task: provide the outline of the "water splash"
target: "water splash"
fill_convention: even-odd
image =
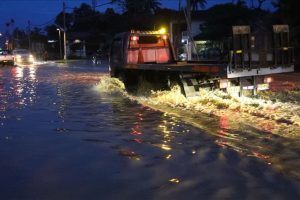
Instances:
[[[139,101],[158,108],[162,105],[181,110],[190,111],[196,115],[201,113],[221,117],[225,115],[231,116],[230,118],[240,123],[250,125],[260,130],[274,133],[284,137],[293,137],[300,138],[300,107],[298,103],[284,102],[279,101],[275,102],[266,99],[243,97],[233,97],[221,91],[217,90],[214,91],[200,90],[200,95],[195,97],[185,98],[180,92],[180,88],[176,86],[170,91],[152,91],[152,94],[148,97],[137,97]]]
[[[101,93],[116,94],[114,93],[124,94],[125,92],[125,87],[123,82],[122,82],[118,79],[117,78],[103,77],[97,85],[95,85],[93,89],[96,91],[100,91]]]
[[[125,86],[119,79],[106,77],[100,80],[100,83],[94,88],[103,93],[121,93],[123,94],[132,100],[149,106],[159,110],[164,110],[166,106],[172,109],[177,108],[173,111],[183,115],[182,111],[189,111],[195,115],[203,114],[212,115],[219,117],[226,115],[238,123],[249,125],[261,131],[265,131],[285,137],[300,138],[300,107],[299,102],[293,102],[289,101],[285,102],[283,98],[278,98],[276,102],[274,102],[274,94],[270,92],[270,100],[266,97],[268,93],[263,93],[260,98],[238,97],[233,97],[219,90],[210,91],[202,89],[199,92],[199,96],[186,98],[182,95],[180,87],[176,85],[169,91],[159,91],[142,92],[142,89],[147,88],[147,91],[149,90],[147,82],[140,82],[136,95],[132,95],[125,92]],[[294,94],[299,94],[296,92],[291,92]]]

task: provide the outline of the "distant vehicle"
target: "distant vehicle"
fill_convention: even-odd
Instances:
[[[34,60],[34,56],[26,49],[15,49],[14,51],[13,49],[14,61],[15,63],[20,64],[33,64]]]
[[[199,54],[200,58],[203,59],[216,59],[221,57],[221,50],[219,48],[215,48],[211,47],[213,48],[209,48],[205,50],[202,50]]]
[[[92,56],[91,58],[94,65],[95,64],[101,64],[101,59],[105,58],[104,57],[104,54],[102,50],[98,49]]]
[[[187,61],[187,53],[182,53],[181,54],[180,53],[178,57],[180,61]]]
[[[5,64],[14,65],[14,59],[13,55],[6,50],[0,50],[0,63]]]
[[[187,61],[187,51],[186,53],[185,48],[182,47],[178,49],[178,57],[179,61]]]

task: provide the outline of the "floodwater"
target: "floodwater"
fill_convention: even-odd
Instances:
[[[300,199],[299,157],[300,149],[297,141],[270,135],[261,138],[261,133],[245,126],[233,132],[227,129],[227,117],[220,119],[218,125],[206,129],[210,124],[203,121],[203,128],[190,125],[178,115],[174,115],[152,109],[129,99],[122,95],[105,93],[95,90],[95,86],[107,73],[107,67],[105,63],[96,66],[87,61],[65,64],[53,63],[31,66],[4,66],[0,68],[0,199],[10,200],[55,199],[196,199]],[[249,154],[244,152],[254,151],[254,149],[264,149],[270,155],[281,154],[276,166],[282,166],[282,170],[268,162],[264,154],[256,153]],[[203,120],[201,117],[193,120]],[[215,131],[216,134],[207,133]]]

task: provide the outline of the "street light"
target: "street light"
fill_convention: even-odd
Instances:
[[[66,62],[67,58],[67,51],[66,38],[66,32],[64,28],[63,32],[64,30],[64,59]]]
[[[60,56],[60,60],[62,58],[62,54],[61,41],[61,29],[57,28],[57,30],[59,33],[59,42]]]
[[[58,28],[55,30],[59,30],[59,32],[60,30],[59,35],[62,30],[63,32],[63,38],[64,52],[64,57],[63,55],[64,58],[62,59],[67,60],[67,50],[66,37],[66,33],[65,29],[56,24],[54,25]],[[61,46],[60,49],[62,49]],[[61,40],[61,37],[60,38]],[[61,45],[61,42],[60,43]],[[62,58],[62,55],[61,56]]]

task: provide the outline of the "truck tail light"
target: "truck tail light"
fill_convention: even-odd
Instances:
[[[265,83],[269,83],[273,82],[273,78],[271,77],[266,77],[264,80]]]
[[[130,40],[131,38],[131,41],[135,41],[139,40],[139,37],[137,36],[131,36]]]
[[[166,40],[168,37],[167,35],[162,35],[162,39]]]

